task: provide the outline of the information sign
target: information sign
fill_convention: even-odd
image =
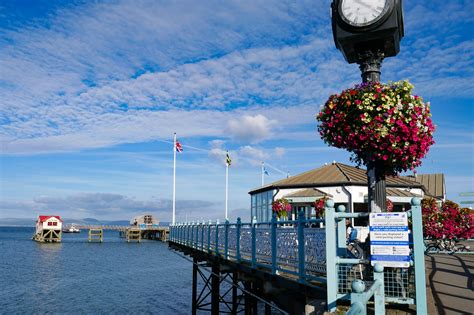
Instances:
[[[408,225],[408,220],[407,213],[403,212],[392,212],[390,213],[371,213],[369,217],[370,235],[371,265],[378,263],[385,267],[398,267],[407,268],[410,264],[410,257]]]

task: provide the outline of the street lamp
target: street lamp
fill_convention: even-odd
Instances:
[[[380,82],[381,66],[384,58],[394,56],[398,54],[400,47],[399,43],[404,34],[403,21],[402,0],[332,0],[332,26],[335,45],[342,53],[348,63],[358,63],[360,69],[363,82]],[[368,188],[368,201],[372,212],[379,212],[386,207],[386,194],[385,173],[381,164],[376,161],[367,164]]]

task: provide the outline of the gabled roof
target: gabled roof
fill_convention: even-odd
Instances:
[[[40,215],[38,221],[40,222],[44,222],[51,218],[55,218],[62,222],[62,218],[61,220],[60,216],[56,216],[54,215],[52,216]]]
[[[426,194],[432,197],[438,198],[442,199],[445,198],[445,181],[444,174],[440,173],[435,174],[420,174],[408,176],[405,176],[407,179],[418,182],[424,186]]]
[[[323,187],[347,185],[360,186],[367,186],[367,179],[366,170],[340,163],[335,162],[312,170],[275,182],[265,186],[257,188],[249,192],[251,194],[271,189],[282,188],[296,188]],[[421,184],[405,177],[398,177],[388,176],[386,179],[386,183],[387,187],[423,188]]]
[[[414,193],[404,189],[391,188],[387,188],[386,190],[387,196],[396,197],[421,197],[421,195]]]
[[[309,189],[300,190],[284,196],[284,198],[288,198],[307,197],[322,197],[327,196],[331,197],[333,196],[315,188],[307,188]]]

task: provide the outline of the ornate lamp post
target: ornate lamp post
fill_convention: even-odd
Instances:
[[[399,43],[404,34],[403,21],[402,0],[332,0],[332,24],[334,40],[337,48],[341,51],[347,62],[360,64],[362,82],[380,82],[381,66],[384,58],[397,55],[399,51]],[[368,187],[368,201],[372,212],[379,212],[386,207],[386,196],[385,173],[382,164],[375,161],[367,165]]]

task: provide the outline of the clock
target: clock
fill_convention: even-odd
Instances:
[[[331,5],[332,11],[332,26],[335,45],[343,54],[345,59],[350,63],[355,63],[360,61],[360,56],[368,51],[375,52],[381,52],[385,58],[397,55],[400,48],[400,41],[404,35],[402,0],[333,0]]]
[[[390,10],[393,6],[393,0],[341,0],[339,4],[339,13],[342,20],[344,22],[350,26],[358,28],[375,25],[388,15]]]

